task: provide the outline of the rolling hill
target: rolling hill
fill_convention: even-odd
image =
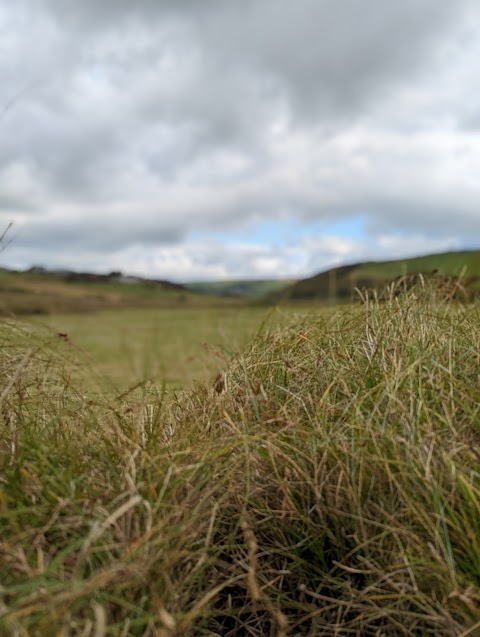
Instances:
[[[275,279],[273,280],[236,280],[196,282],[186,283],[185,286],[189,290],[200,293],[230,297],[258,299],[275,292],[280,292],[295,282],[291,279]]]
[[[185,286],[167,281],[125,276],[118,272],[106,274],[66,271],[48,271],[41,268],[34,268],[24,272],[0,269],[0,315],[43,314],[91,311],[110,308],[135,307],[141,308],[176,307],[193,307],[234,302],[217,297],[213,298],[190,291]]]
[[[198,282],[179,284],[168,281],[126,276],[119,272],[100,274],[65,271],[48,271],[41,268],[34,268],[24,272],[0,269],[0,315],[41,314],[90,311],[110,308],[135,307],[142,308],[220,306],[249,302],[274,303],[281,301],[348,301],[356,296],[355,288],[381,289],[391,280],[402,275],[431,272],[436,269],[440,275],[463,276],[463,286],[480,293],[480,252],[472,250],[429,255],[414,258],[379,262],[374,261],[340,266],[295,282],[286,279]]]
[[[441,275],[462,276],[465,285],[471,289],[480,291],[480,251],[459,251],[422,256],[414,258],[379,262],[367,262],[337,267],[297,282],[288,287],[280,293],[275,293],[271,298],[289,300],[306,300],[351,299],[355,294],[355,288],[382,289],[390,280],[403,275],[425,273],[429,273],[435,270]]]

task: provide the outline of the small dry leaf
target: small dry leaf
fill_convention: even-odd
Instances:
[[[224,373],[219,373],[221,374],[218,374],[213,384],[213,387],[218,394],[222,393],[226,388],[226,378]]]

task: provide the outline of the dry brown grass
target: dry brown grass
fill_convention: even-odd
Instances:
[[[428,301],[425,290],[414,288],[405,296],[380,305],[371,303],[327,317],[311,317],[289,329],[260,336],[228,370],[221,394],[212,387],[172,394],[151,388],[94,401],[69,383],[69,362],[59,344],[57,351],[13,327],[2,327],[0,534],[0,625],[5,635],[141,636],[237,635],[385,636],[416,635],[475,636],[480,631],[480,401],[479,306],[455,307]]]

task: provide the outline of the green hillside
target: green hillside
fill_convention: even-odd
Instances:
[[[166,281],[127,276],[117,272],[106,274],[83,273],[63,271],[52,272],[37,268],[24,272],[0,269],[0,315],[41,314],[90,311],[110,308],[135,307],[140,308],[221,306],[261,300],[276,302],[283,300],[303,301],[316,300],[349,300],[356,295],[355,289],[381,289],[392,279],[403,275],[436,271],[441,275],[462,276],[464,286],[474,291],[480,289],[480,251],[463,251],[437,254],[413,258],[380,262],[368,262],[341,266],[296,282],[287,279],[192,282],[183,285]]]
[[[355,293],[356,288],[380,289],[391,280],[402,275],[424,273],[426,274],[436,270],[439,275],[458,276],[463,276],[465,286],[473,290],[480,289],[480,251],[461,251],[457,252],[442,253],[413,258],[380,262],[368,262],[338,267],[294,283],[283,292],[283,298],[288,299],[308,300],[317,299],[350,299]],[[282,294],[275,297],[280,298]]]
[[[166,281],[152,280],[123,276],[118,273],[107,275],[98,275],[90,273],[34,271],[18,272],[0,268],[0,315],[45,314],[92,311],[104,309],[129,308],[194,307],[231,303],[235,301],[206,296],[191,291],[182,285]]]
[[[204,294],[208,294],[224,296],[250,298],[254,299],[263,297],[269,294],[282,291],[295,282],[293,280],[283,279],[275,279],[273,280],[236,280],[196,282],[186,283],[185,287],[190,290]]]

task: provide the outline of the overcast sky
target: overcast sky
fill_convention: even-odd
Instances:
[[[0,230],[13,220],[9,246],[0,256],[0,266],[24,268],[35,264],[101,271],[116,270],[177,280],[253,277],[260,278],[305,276],[340,263],[420,254],[480,245],[480,3],[476,0],[117,0],[0,0]]]

